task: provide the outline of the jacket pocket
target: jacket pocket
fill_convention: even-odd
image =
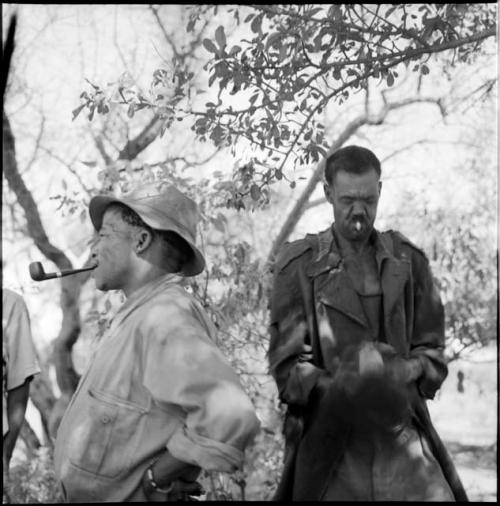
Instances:
[[[89,389],[86,398],[80,418],[74,425],[74,431],[69,441],[69,453],[71,464],[83,470],[103,477],[114,478],[127,472],[131,466],[131,461],[140,438],[140,430],[139,424],[142,416],[147,413],[148,409],[117,397],[110,393],[95,389]]]

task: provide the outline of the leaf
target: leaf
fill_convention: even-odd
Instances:
[[[196,22],[196,18],[191,18],[193,19],[190,19],[187,25],[186,30],[188,32],[193,31]]]
[[[428,69],[427,65],[423,64],[420,67],[421,72],[424,76],[425,75],[429,74],[429,67]]]
[[[160,137],[164,137],[163,136],[165,132],[168,128],[170,126],[171,122],[170,118],[167,118],[162,124],[160,128]]]
[[[203,41],[203,45],[207,51],[212,52],[210,53],[218,54],[219,51],[218,50],[214,43],[209,39],[207,38],[206,37]]]
[[[322,11],[324,9],[321,7],[317,7],[319,8],[314,8],[310,11],[306,13],[311,17]]]
[[[253,20],[251,24],[251,30],[256,33],[262,33],[261,27],[262,19],[262,15],[257,15]]]
[[[221,50],[225,48],[226,44],[226,37],[225,35],[223,26],[220,26],[216,29],[215,34],[215,39],[219,45],[221,49]]]
[[[250,194],[253,200],[255,201],[259,200],[259,199],[261,195],[261,191],[258,185],[256,184],[252,184],[252,185],[250,188]]]
[[[234,46],[233,46],[229,52],[229,55],[232,56],[241,51],[243,49],[240,46],[236,45]]]
[[[82,161],[80,162],[87,166],[91,168],[93,168],[97,166],[97,162],[95,161]]]
[[[394,77],[392,73],[389,73],[387,77],[387,84],[390,88],[394,83]]]
[[[74,121],[75,119],[79,114],[85,106],[86,105],[81,105],[72,111],[72,120]]]
[[[221,215],[220,214],[215,218],[211,218],[211,220],[210,220],[215,228],[219,231],[223,233],[224,233],[225,229],[224,222],[220,218]]]
[[[271,34],[270,34],[267,40],[265,48],[266,51],[277,41],[282,37],[282,34],[279,32],[275,32]]]
[[[327,155],[327,151],[323,148],[320,146],[316,146],[315,149],[319,152],[320,152],[323,157],[326,157]]]
[[[134,115],[135,111],[135,104],[133,103],[131,103],[128,108],[127,114],[131,119]]]

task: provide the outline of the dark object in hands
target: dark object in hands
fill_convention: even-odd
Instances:
[[[206,493],[201,484],[194,479],[187,479],[179,478],[170,482],[168,486],[160,487],[158,485],[154,480],[152,473],[151,466],[144,474],[142,482],[142,486],[147,499],[151,502],[184,501],[193,501],[197,500],[196,498]]]
[[[177,479],[171,483],[169,487],[170,491],[167,495],[167,501],[193,501],[197,500],[196,497],[202,496],[205,492],[202,486],[199,482],[195,481],[188,482],[181,479]]]
[[[359,347],[352,347],[346,350],[341,358],[340,365],[332,386],[337,407],[336,411],[340,419],[364,431],[376,430],[383,432],[391,432],[408,421],[410,412],[410,408],[405,377],[405,364],[404,359],[384,349],[381,354],[373,343],[367,343]]]

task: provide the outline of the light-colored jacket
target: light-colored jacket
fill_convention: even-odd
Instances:
[[[2,375],[2,402],[3,436],[10,430],[8,424],[7,403],[8,391],[12,390],[23,385],[26,379],[40,372],[36,351],[32,338],[29,314],[25,301],[20,295],[7,288],[2,288],[2,356],[3,360]]]
[[[55,470],[67,501],[146,501],[140,485],[146,469],[166,448],[174,457],[208,470],[231,472],[242,466],[245,448],[257,433],[260,425],[251,401],[242,388],[237,375],[214,343],[214,328],[200,305],[178,284],[176,276],[166,275],[135,292],[120,309],[97,347],[62,420],[58,431],[55,450]]]

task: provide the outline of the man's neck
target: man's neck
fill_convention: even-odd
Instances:
[[[167,270],[154,266],[152,266],[147,269],[141,272],[136,271],[135,275],[126,286],[122,288],[122,290],[127,298],[140,289],[151,282],[169,273]]]

